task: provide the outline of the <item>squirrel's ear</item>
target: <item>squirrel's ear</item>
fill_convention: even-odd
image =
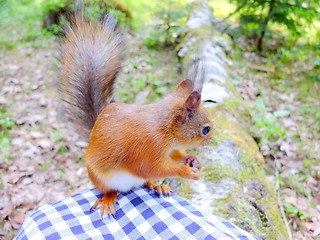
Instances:
[[[194,110],[200,105],[201,99],[201,94],[199,92],[195,91],[191,93],[187,99],[185,103],[185,108],[189,111],[187,112],[192,112]]]
[[[191,80],[187,79],[182,81],[177,85],[176,90],[177,91],[178,91],[182,90],[189,94],[192,92],[193,88],[193,82]]]

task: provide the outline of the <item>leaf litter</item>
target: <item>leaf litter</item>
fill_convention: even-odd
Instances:
[[[61,113],[59,96],[56,90],[57,80],[56,68],[53,64],[53,60],[56,56],[56,46],[52,45],[47,48],[33,48],[21,47],[11,50],[4,50],[0,59],[0,97],[0,108],[8,111],[14,122],[12,129],[8,131],[9,139],[9,146],[4,150],[12,154],[5,156],[1,150],[0,159],[0,239],[11,239],[24,221],[35,209],[49,202],[58,201],[66,197],[91,187],[82,158],[84,150],[86,145],[75,132],[70,124],[65,124]]]
[[[297,60],[288,65],[277,67],[272,74],[250,69],[250,64],[263,64],[268,60],[255,54],[246,54],[247,65],[240,60],[234,60],[239,67],[234,69],[233,76],[236,87],[245,101],[249,104],[252,110],[253,116],[259,116],[264,119],[268,116],[272,116],[276,120],[266,127],[253,126],[252,132],[259,135],[256,139],[261,151],[265,158],[268,177],[275,185],[277,180],[280,184],[280,201],[285,207],[286,217],[293,233],[293,239],[320,239],[320,140],[320,89],[319,82],[305,79],[304,72],[317,70],[311,68],[314,55],[310,54],[308,61]],[[274,128],[275,138],[265,133],[277,124],[279,128]],[[286,73],[284,81],[278,75]],[[285,134],[279,134],[281,129],[285,129]],[[307,93],[305,89],[310,89]]]

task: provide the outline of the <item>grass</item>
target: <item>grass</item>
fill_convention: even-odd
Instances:
[[[118,102],[134,102],[138,94],[145,94],[146,99],[145,102],[148,103],[156,102],[160,100],[164,94],[172,91],[174,86],[180,79],[174,52],[169,49],[161,50],[148,49],[141,39],[130,43],[128,47],[132,49],[127,56],[127,60],[125,63],[124,72],[121,73],[117,82],[116,93]],[[139,52],[135,51],[139,49]]]
[[[288,112],[282,111],[278,111],[271,113],[267,114],[266,107],[261,97],[259,97],[256,102],[255,106],[254,107],[256,110],[255,115],[253,115],[253,125],[257,132],[260,132],[261,136],[260,135],[260,140],[261,142],[266,141],[275,141],[279,139],[285,139],[287,138],[286,134],[286,130],[280,125],[277,123],[277,119],[287,113]]]
[[[3,109],[0,109],[0,151],[1,149],[0,157],[6,162],[12,157],[13,157],[14,154],[8,151],[9,146],[10,148],[11,142],[11,138],[10,131],[14,125],[14,121],[11,119],[11,115],[10,114],[7,110]]]

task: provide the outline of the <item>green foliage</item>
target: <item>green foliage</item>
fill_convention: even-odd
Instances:
[[[306,179],[309,177],[303,173],[299,173],[297,174],[288,174],[284,179],[285,185],[291,189],[293,189],[298,193],[308,198],[310,197],[310,193],[306,187],[305,186]]]
[[[319,68],[320,66],[320,58],[317,58],[314,62],[314,64],[313,62],[314,67]]]
[[[277,72],[273,76],[280,79],[297,78],[301,78],[300,82],[308,81],[312,83],[315,80],[320,82],[320,60],[318,57],[320,53],[320,48],[318,44],[297,44],[294,46],[282,46],[277,48],[276,51],[266,53],[266,58],[268,65],[277,67]]]
[[[163,42],[163,40],[161,38],[161,32],[157,30],[153,31],[152,31],[146,39],[145,41],[145,45],[150,49],[154,49],[160,47]]]
[[[139,92],[144,90],[146,85],[146,79],[134,79],[130,77],[127,79],[126,86],[119,89],[120,98],[126,102],[133,102],[134,98]]]
[[[25,44],[34,43],[34,45],[46,45],[48,42],[41,40],[51,35],[50,31],[45,28],[45,19],[49,12],[53,11],[58,8],[60,8],[66,4],[66,0],[50,0],[46,1],[42,0],[37,1],[23,0],[7,0],[4,5],[0,9],[0,27],[5,30],[0,36],[1,38],[0,43],[2,43],[6,48],[10,49],[15,47],[14,41]],[[16,31],[11,31],[14,29]],[[56,29],[56,26],[53,27]]]
[[[64,139],[59,130],[57,129],[55,129],[54,133],[52,137],[52,138],[57,144],[59,146],[58,151],[61,155],[65,155],[69,150],[68,146],[65,145],[63,139],[64,141]]]
[[[122,1],[118,1],[92,0],[84,0],[85,10],[87,16],[93,19],[100,19],[101,16],[107,12],[108,13],[116,17],[119,23],[121,24],[125,24],[129,25],[130,24],[129,20],[131,19],[131,13],[127,7],[120,2]]]
[[[230,33],[236,36],[240,34],[244,34],[249,37],[252,37],[258,41],[256,43],[259,50],[262,50],[263,39],[269,31],[270,27],[270,24],[281,26],[285,26],[289,30],[291,37],[298,38],[304,33],[308,27],[314,27],[314,19],[319,21],[320,11],[319,13],[320,6],[318,0],[254,0],[250,1],[244,0],[230,0],[230,2],[237,4],[237,9],[233,12],[239,14],[240,18],[240,28],[230,31]]]
[[[261,139],[260,141],[262,142],[266,140],[272,141],[276,141],[278,139],[285,139],[287,138],[286,131],[282,126],[277,123],[277,117],[282,117],[286,116],[291,113],[287,111],[277,111],[272,114],[268,113],[261,97],[259,97],[256,102],[255,107],[258,113],[254,115],[253,118],[254,127],[260,131],[261,135]]]
[[[64,145],[61,145],[59,148],[59,152],[61,155],[65,155],[68,151],[68,147]]]
[[[57,142],[59,142],[63,140],[63,137],[58,129],[55,129],[53,136],[53,140]]]
[[[12,153],[11,153],[6,150],[11,144],[11,139],[9,134],[9,130],[11,130],[14,125],[14,121],[11,118],[9,112],[3,109],[0,109],[0,153],[1,151],[0,157],[3,157],[5,160],[11,157],[12,155]]]
[[[313,167],[317,164],[315,160],[309,159],[307,159],[303,161],[303,163],[302,170],[304,171],[308,171],[312,170]]]
[[[40,168],[42,171],[46,171],[48,169],[48,165],[45,163],[40,163]]]
[[[157,11],[156,11],[155,15],[157,19],[157,22],[155,26],[155,30],[146,38],[145,43],[148,48],[156,48],[166,46],[172,46],[180,31],[185,24],[187,15],[187,7],[186,2],[177,0],[166,0],[158,3]]]
[[[9,113],[5,110],[4,109],[0,109],[0,128],[1,132],[2,132],[12,129],[12,126],[13,128],[14,123],[11,118]]]
[[[101,0],[84,0],[85,11],[88,16],[95,19],[100,18],[101,14],[108,12],[116,16],[120,24],[125,24],[134,27],[146,26],[146,20],[155,22],[155,32],[151,34],[146,41],[147,46],[153,48],[162,45],[170,45],[174,42],[179,30],[186,20],[186,0],[167,0],[163,2],[124,0],[113,0],[109,1]],[[67,22],[65,17],[77,8],[73,0],[10,0],[0,1],[0,27],[7,28],[6,32],[15,28],[19,34],[15,34],[19,43],[35,45],[36,46],[42,46],[46,44],[45,38],[54,34],[60,34],[62,31],[62,27]],[[15,47],[12,36],[9,37],[8,34],[0,34],[0,41],[6,49],[11,49]],[[157,20],[154,21],[155,15]]]
[[[0,3],[0,27],[5,28],[6,32],[16,29],[17,33],[14,33],[14,37],[18,37],[18,42],[29,45],[42,46],[47,44],[47,40],[42,40],[53,34],[61,34],[62,28],[66,22],[66,17],[77,8],[73,0],[7,0]],[[115,1],[93,0],[85,0],[84,3],[86,14],[91,17],[97,19],[104,13],[108,11],[112,14],[117,17],[120,23],[128,23],[128,16],[130,13],[124,6]],[[12,33],[10,33],[10,38],[5,33],[0,35],[0,43],[2,43],[5,48],[10,49],[14,48]]]
[[[148,95],[147,102],[154,102],[159,101],[164,94],[168,92],[171,85],[171,84],[168,83],[164,81],[159,81],[155,79],[156,76],[152,74],[146,74],[146,75],[140,78],[133,78],[129,77],[127,80],[126,84],[120,88],[119,89],[119,93],[121,101],[126,102],[133,102],[137,94],[145,90],[149,92]]]
[[[303,211],[301,211],[289,203],[285,203],[284,205],[285,211],[288,216],[295,216],[299,218],[301,220],[305,220],[303,221],[307,220],[307,219],[304,214]]]

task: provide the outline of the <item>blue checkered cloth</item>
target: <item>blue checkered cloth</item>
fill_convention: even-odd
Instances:
[[[202,209],[174,194],[170,197],[160,197],[153,191],[149,191],[143,188],[139,188],[124,194],[118,194],[119,200],[119,204],[115,204],[116,210],[116,218],[105,216],[101,219],[99,210],[90,212],[91,207],[97,198],[101,198],[102,194],[96,189],[89,190],[55,203],[48,204],[40,208],[27,219],[22,226],[14,239],[18,240],[27,239],[50,239],[54,240],[59,239],[158,239],[248,239],[258,239],[245,231],[225,220],[217,216],[210,211]]]

